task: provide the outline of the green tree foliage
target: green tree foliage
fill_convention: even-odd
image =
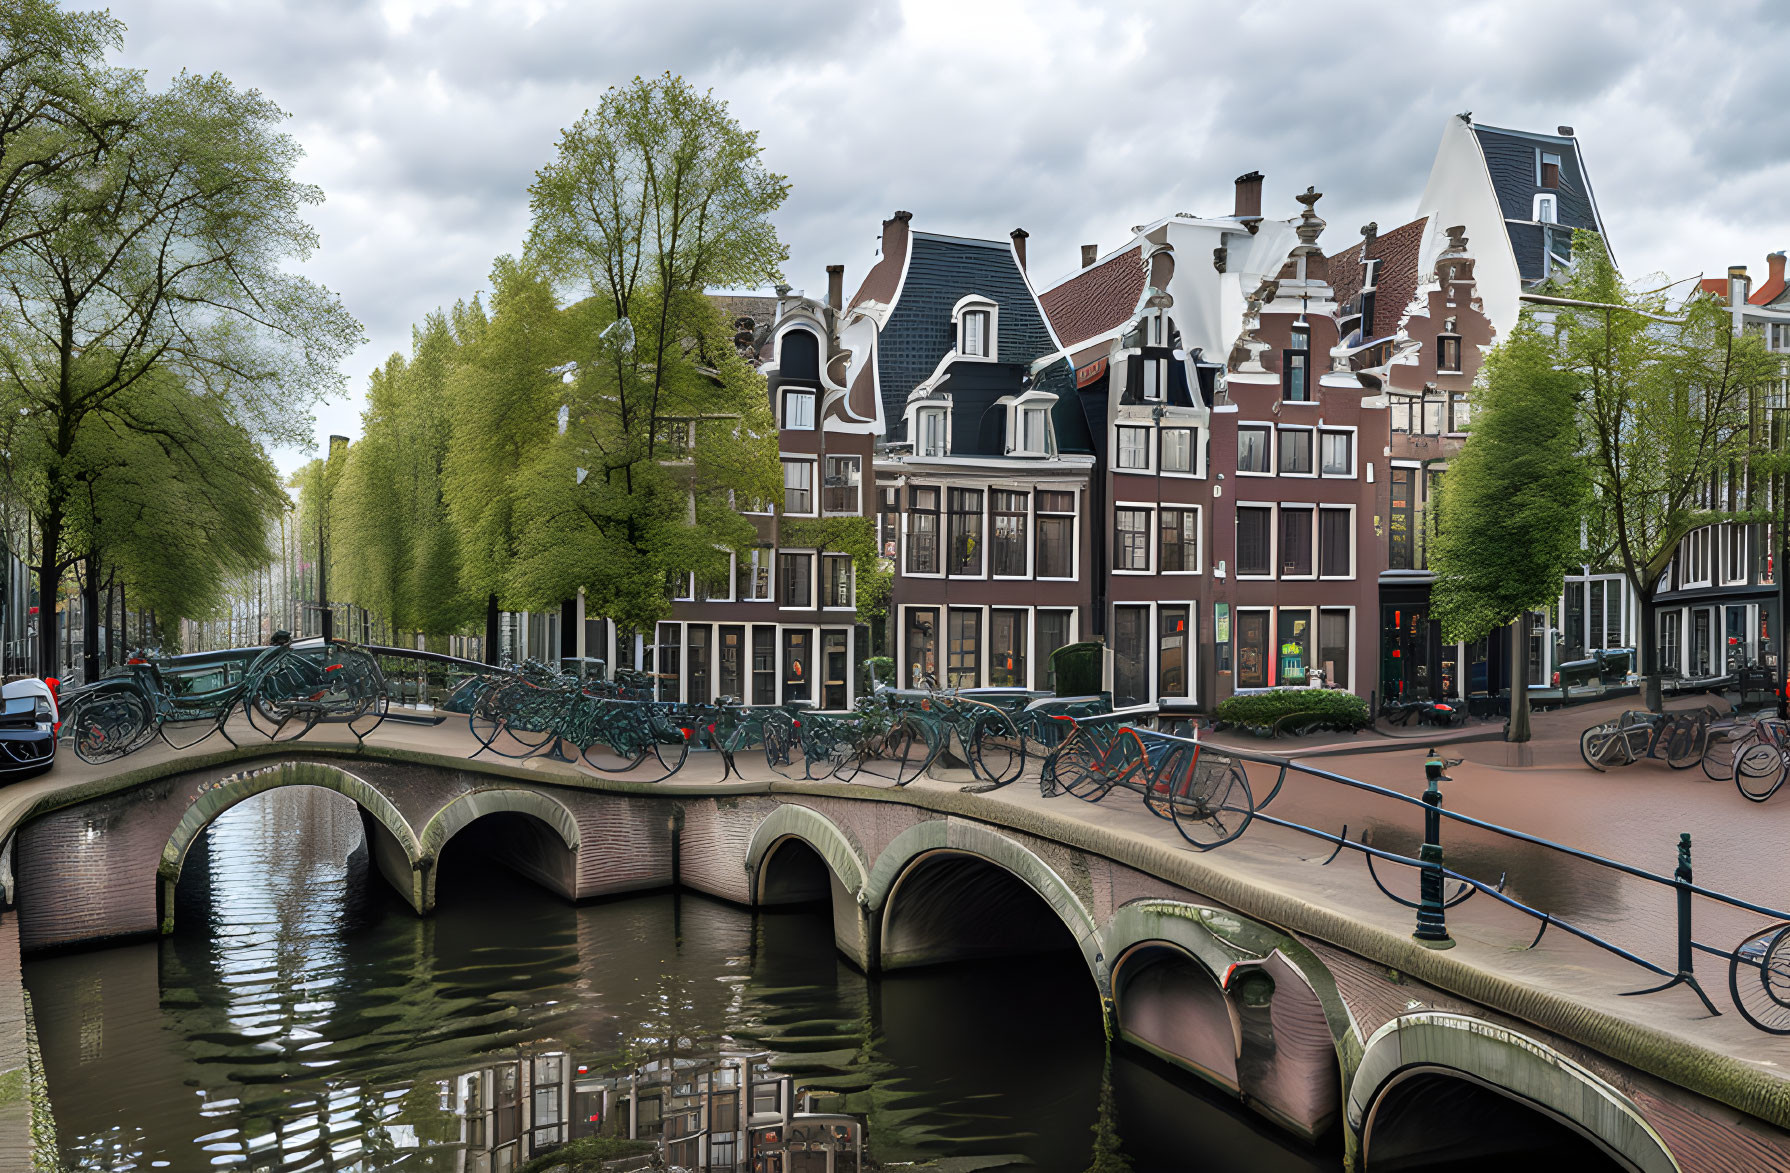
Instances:
[[[643,627],[667,612],[665,581],[692,573],[710,580],[725,571],[728,550],[745,551],[757,541],[756,529],[739,513],[740,500],[774,500],[780,496],[775,427],[762,378],[736,354],[728,329],[706,289],[762,285],[776,280],[787,254],[768,219],[789,191],[786,179],[763,169],[756,135],[740,128],[723,103],[669,75],[616,88],[562,136],[555,160],[539,172],[530,192],[534,219],[527,250],[530,265],[577,301],[566,313],[570,382],[548,385],[544,412],[533,381],[509,393],[547,427],[544,442],[529,446],[512,507],[523,521],[508,596],[525,605],[549,605],[583,587],[592,606],[628,625]],[[467,458],[507,472],[518,467],[500,442]],[[566,407],[563,435],[552,427],[556,407]]]
[[[290,271],[315,246],[314,235],[300,213],[322,193],[291,178],[300,148],[278,128],[283,112],[255,91],[240,91],[222,77],[181,74],[160,94],[128,86],[129,109],[103,151],[61,167],[37,194],[14,209],[13,246],[0,253],[0,408],[8,452],[34,469],[33,478],[14,477],[37,531],[38,574],[45,608],[40,661],[46,672],[56,668],[57,647],[50,609],[62,571],[87,552],[71,542],[69,524],[78,491],[76,455],[91,428],[156,434],[165,444],[193,446],[199,438],[172,432],[197,416],[151,413],[156,397],[134,393],[160,371],[255,440],[302,440],[308,428],[307,406],[338,381],[337,362],[360,338],[360,327],[329,292]]]

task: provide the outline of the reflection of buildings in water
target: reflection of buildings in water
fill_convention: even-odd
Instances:
[[[812,1097],[798,1092],[791,1077],[773,1072],[763,1054],[732,1053],[701,1058],[659,1057],[631,1069],[595,1075],[564,1052],[546,1052],[497,1063],[461,1075],[452,1082],[466,1156],[465,1173],[508,1173],[570,1141],[598,1134],[658,1142],[666,1168],[720,1173],[858,1173],[862,1163],[863,1124],[856,1116],[812,1112]]]

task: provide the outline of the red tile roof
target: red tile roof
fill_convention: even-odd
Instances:
[[[1088,268],[1039,295],[1039,300],[1060,342],[1067,347],[1110,330],[1127,321],[1136,310],[1145,285],[1141,247],[1134,247],[1097,265]]]
[[[1699,289],[1703,292],[1710,294],[1726,304],[1729,295],[1728,280],[1724,276],[1715,278],[1703,278],[1699,283]]]
[[[1366,325],[1366,338],[1381,338],[1394,334],[1419,284],[1418,264],[1427,218],[1419,219],[1377,235],[1365,250],[1366,257],[1380,260],[1374,303],[1374,322]],[[1338,305],[1359,294],[1363,281],[1363,247],[1356,243],[1327,258],[1329,279]]]

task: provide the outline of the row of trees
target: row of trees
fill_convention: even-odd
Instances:
[[[1639,648],[1648,707],[1660,705],[1653,602],[1680,542],[1694,529],[1717,522],[1778,522],[1767,502],[1782,508],[1786,459],[1767,413],[1768,393],[1783,387],[1785,365],[1754,332],[1736,332],[1730,309],[1716,298],[1697,294],[1673,306],[1668,288],[1638,291],[1621,278],[1598,235],[1575,232],[1572,267],[1527,303],[1517,327],[1489,356],[1476,400],[1473,432],[1444,480],[1432,558],[1435,608],[1447,640],[1477,640],[1514,619],[1512,665],[1526,663],[1528,614],[1559,599],[1565,574],[1582,565],[1621,570],[1641,604]],[[1526,691],[1513,688],[1512,739],[1527,739]],[[1713,491],[1719,482],[1742,489],[1728,497]]]
[[[708,580],[725,575],[730,552],[749,552],[758,534],[734,503],[780,497],[776,428],[761,377],[735,350],[732,331],[705,290],[776,283],[787,255],[769,220],[789,190],[785,179],[764,169],[755,136],[730,117],[725,104],[668,74],[612,89],[568,131],[530,189],[532,224],[523,255],[495,261],[489,303],[478,297],[432,315],[414,330],[410,356],[394,355],[371,377],[361,439],[302,472],[301,531],[320,508],[327,511],[329,594],[387,617],[396,629],[441,636],[486,622],[488,656],[494,653],[497,612],[554,608],[583,588],[591,611],[645,631],[668,611],[666,580],[691,573]]]
[[[0,8],[0,475],[8,519],[23,527],[38,586],[40,670],[59,672],[56,616],[60,584],[74,566],[86,594],[88,669],[93,672],[101,594],[125,586],[138,604],[168,619],[205,613],[231,577],[270,561],[267,534],[287,499],[264,445],[308,439],[310,405],[339,382],[338,363],[362,338],[359,325],[330,292],[291,271],[317,244],[302,212],[323,194],[292,177],[301,149],[281,128],[285,116],[272,102],[217,75],[180,74],[159,92],[106,56],[122,47],[123,26],[103,12],[67,12],[51,0],[14,0]]]

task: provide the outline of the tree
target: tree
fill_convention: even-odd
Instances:
[[[160,94],[135,93],[122,129],[103,151],[60,169],[40,197],[15,209],[14,246],[0,253],[0,412],[6,423],[7,450],[16,458],[35,446],[29,508],[37,533],[42,671],[57,670],[54,602],[61,575],[84,552],[70,547],[67,529],[77,487],[73,459],[87,428],[102,427],[158,433],[170,444],[185,439],[166,430],[186,417],[155,420],[141,414],[130,392],[157,371],[165,371],[256,440],[301,441],[308,429],[307,406],[339,381],[337,362],[361,338],[359,326],[331,293],[290,271],[316,244],[300,213],[322,193],[291,178],[300,148],[277,127],[282,111],[255,91],[239,91],[222,77],[181,74]]]
[[[530,449],[518,504],[527,520],[511,585],[524,603],[549,604],[583,588],[592,604],[624,625],[645,629],[668,611],[665,582],[693,574],[705,580],[724,574],[729,550],[740,554],[758,542],[757,530],[738,510],[741,500],[776,500],[781,491],[775,429],[763,380],[736,352],[726,325],[706,290],[723,287],[761,287],[777,280],[787,254],[768,218],[787,196],[788,181],[762,167],[756,135],[741,128],[721,102],[669,74],[613,89],[562,136],[555,160],[539,171],[530,191],[533,217],[526,256],[577,303],[568,312],[572,380],[548,397],[545,421],[563,404],[567,426]]]
[[[1555,317],[1550,344],[1552,365],[1572,383],[1591,487],[1587,526],[1588,563],[1619,565],[1641,605],[1639,652],[1647,707],[1658,710],[1660,697],[1653,600],[1680,542],[1694,529],[1721,521],[1751,519],[1736,497],[1719,499],[1713,488],[1720,480],[1738,485],[1763,438],[1753,425],[1761,395],[1783,377],[1782,363],[1754,334],[1736,334],[1729,309],[1717,300],[1698,294],[1670,313],[1665,290],[1635,291],[1621,279],[1597,235],[1580,230],[1574,237],[1572,266],[1557,285],[1543,292]]]
[[[1474,641],[1517,619],[1511,630],[1512,707],[1508,736],[1511,741],[1529,740],[1526,676],[1527,615],[1560,597],[1566,568],[1582,560],[1580,533],[1590,490],[1575,403],[1576,379],[1555,367],[1552,340],[1537,328],[1531,312],[1525,312],[1510,338],[1490,351],[1482,372],[1471,433],[1442,482],[1439,517],[1430,547],[1435,581],[1431,598],[1446,642]]]

